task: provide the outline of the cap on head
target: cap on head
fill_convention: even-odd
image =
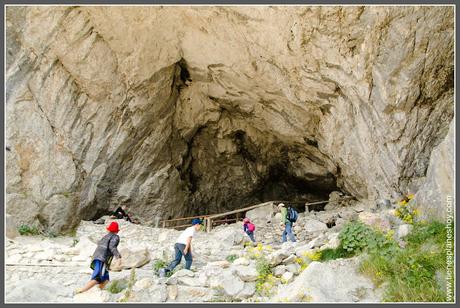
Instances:
[[[203,223],[202,222],[202,220],[198,218],[194,218],[192,221],[192,225],[194,226],[195,225]]]
[[[250,219],[249,218],[245,218],[244,217],[243,222],[246,223],[250,222]]]
[[[284,203],[280,203],[279,202],[278,207],[284,207],[285,206]]]
[[[111,222],[109,226],[107,228],[108,231],[114,233],[118,233],[119,231],[119,226],[117,222]]]

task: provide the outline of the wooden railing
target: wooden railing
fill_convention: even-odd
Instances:
[[[273,205],[281,203],[285,203],[286,205],[301,204],[308,208],[311,206],[316,205],[327,204],[329,200],[319,201],[307,203],[304,201],[270,201],[254,205],[239,209],[217,214],[205,215],[192,216],[180,218],[165,220],[161,221],[162,227],[165,228],[170,228],[181,229],[185,227],[191,226],[190,221],[195,218],[203,219],[205,228],[207,232],[210,232],[213,226],[218,224],[232,222],[236,222],[244,218],[244,212],[257,208],[265,206],[272,204]],[[352,198],[354,198],[350,196],[339,199],[342,200]],[[187,221],[188,223],[176,224]],[[216,220],[219,218],[223,218],[224,219]],[[227,216],[235,216],[234,218]]]

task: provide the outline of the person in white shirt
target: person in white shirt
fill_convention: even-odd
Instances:
[[[175,259],[170,263],[168,267],[164,268],[159,271],[160,277],[166,277],[167,273],[172,271],[181,261],[183,255],[186,262],[184,268],[190,270],[192,263],[192,249],[191,242],[194,235],[196,231],[199,231],[202,222],[200,218],[196,218],[192,220],[192,226],[184,230],[180,235],[176,241],[174,246],[175,254]]]

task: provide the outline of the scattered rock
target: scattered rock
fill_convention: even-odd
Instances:
[[[285,273],[286,271],[286,266],[284,265],[279,265],[274,268],[273,269],[273,274],[278,277]]]
[[[413,226],[409,224],[403,224],[398,227],[397,236],[400,240],[401,239],[405,237],[410,233],[413,228]]]
[[[359,214],[359,220],[365,224],[370,226],[381,231],[388,232],[391,228],[391,226],[389,220],[383,217],[383,215],[375,213],[365,212],[363,212]]]
[[[296,255],[291,255],[285,259],[280,263],[284,264],[287,264],[294,263],[296,259]]]
[[[285,283],[289,283],[293,280],[294,276],[295,275],[291,272],[290,271],[283,273],[281,277],[285,282]]]
[[[235,259],[233,263],[235,265],[244,265],[246,266],[250,264],[249,260],[247,258],[241,257],[242,258]]]
[[[178,277],[178,284],[181,285],[196,287],[199,287],[203,286],[202,280],[201,282],[199,278],[197,278],[184,276],[182,277]]]
[[[130,302],[138,302],[149,303],[164,302],[167,300],[169,293],[166,285],[161,284],[157,284],[145,289],[138,290],[135,292],[131,292],[129,299]]]
[[[304,229],[306,232],[315,233],[313,232],[323,231],[328,229],[326,224],[317,220],[312,219],[308,219],[305,221],[305,225]]]
[[[223,275],[222,279],[222,283],[221,285],[226,295],[231,296],[235,296],[239,293],[243,291],[244,287],[244,283],[240,278],[228,273]]]
[[[254,282],[247,282],[245,283],[242,291],[238,293],[237,298],[246,298],[250,297],[254,295],[256,290],[256,283]]]
[[[267,259],[268,259],[268,261],[271,266],[275,266],[279,264],[290,255],[288,251],[280,249],[270,254]]]
[[[231,263],[225,260],[220,260],[222,261],[215,261],[208,264],[211,266],[217,266],[223,268],[228,268],[231,264]]]
[[[286,265],[286,270],[294,274],[298,274],[300,272],[301,266],[297,263],[293,263]]]
[[[243,281],[248,282],[254,281],[256,280],[258,276],[258,272],[257,271],[254,267],[248,266],[237,266],[233,268],[236,275],[242,279]]]
[[[177,297],[178,293],[178,289],[177,285],[169,285],[168,287],[167,285],[168,299],[173,300],[175,300]]]
[[[136,282],[133,287],[133,291],[138,291],[149,288],[150,287],[155,284],[155,281],[150,278],[144,278],[137,281]]]

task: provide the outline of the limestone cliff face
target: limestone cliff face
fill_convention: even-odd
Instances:
[[[337,188],[362,199],[388,198],[395,193],[417,188],[424,179],[432,149],[445,137],[453,116],[453,7],[166,7],[62,7],[7,7],[6,18],[7,35],[6,116],[7,212],[27,223],[37,221],[48,228],[60,231],[72,226],[82,218],[92,218],[119,204],[128,204],[135,215],[146,221],[159,217],[212,213],[264,199],[317,198]]]

